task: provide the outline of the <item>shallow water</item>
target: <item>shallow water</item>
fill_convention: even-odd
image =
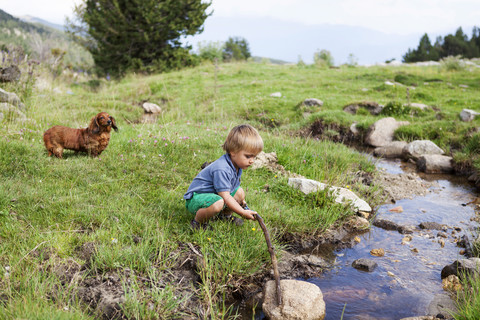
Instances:
[[[437,237],[440,230],[425,230],[415,231],[410,242],[402,244],[403,235],[395,231],[387,231],[373,226],[369,232],[360,236],[361,242],[354,247],[336,252],[336,267],[319,277],[307,280],[319,286],[323,292],[326,305],[326,319],[340,319],[343,311],[343,319],[399,319],[404,317],[426,315],[428,306],[436,294],[443,292],[440,275],[442,268],[463,256],[459,254],[462,249],[456,245],[454,237],[471,236],[471,230],[478,225],[470,220],[475,214],[473,205],[464,205],[474,199],[478,194],[475,188],[465,183],[465,179],[449,175],[421,175],[423,179],[437,182],[439,186],[427,195],[398,201],[394,204],[385,204],[376,209],[378,217],[404,225],[418,226],[422,222],[436,222],[449,227],[444,232],[448,238]],[[377,166],[395,174],[412,171],[409,166],[399,161],[382,160],[377,162]],[[359,271],[350,266],[358,258],[368,258],[377,262],[378,266],[373,272]],[[386,251],[384,257],[375,257],[370,254],[370,250],[382,248]],[[399,213],[388,211],[397,206],[403,207],[403,212]],[[444,248],[441,244],[440,240],[444,240]]]
[[[443,267],[464,256],[459,253],[463,248],[456,246],[455,237],[459,238],[465,234],[471,238],[471,231],[479,225],[469,219],[475,215],[474,205],[465,205],[478,196],[477,190],[466,182],[465,178],[448,175],[431,175],[419,174],[421,178],[438,184],[428,195],[398,201],[394,204],[385,204],[376,208],[377,215],[381,218],[393,221],[402,225],[418,226],[422,222],[436,222],[449,227],[445,230],[416,230],[412,235],[412,240],[402,245],[402,239],[406,236],[394,231],[388,231],[374,226],[366,233],[359,236],[361,241],[352,248],[334,252],[335,258],[335,267],[316,278],[305,280],[319,286],[323,293],[326,306],[326,320],[351,319],[400,319],[405,317],[426,315],[428,307],[435,295],[443,292],[440,273]],[[394,174],[416,170],[409,165],[398,160],[378,160],[376,166]],[[373,259],[379,266],[372,272],[359,271],[351,266],[353,261],[360,258]],[[242,315],[242,319],[264,319],[263,313],[259,310],[254,314]],[[371,249],[385,249],[385,257],[375,257],[370,254]],[[399,206],[403,207],[403,212],[397,213],[388,210]],[[447,238],[439,237],[438,232],[446,233]],[[444,241],[443,247],[440,240]]]

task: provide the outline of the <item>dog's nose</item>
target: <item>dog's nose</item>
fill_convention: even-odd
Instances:
[[[109,120],[108,119],[107,124],[111,124],[112,122],[113,121]]]

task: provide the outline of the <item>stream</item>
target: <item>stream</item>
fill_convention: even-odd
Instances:
[[[392,221],[401,225],[416,226],[410,241],[402,241],[406,235],[382,229],[372,225],[369,231],[359,236],[360,242],[352,248],[339,250],[331,253],[329,260],[333,258],[335,263],[333,268],[324,272],[320,277],[305,280],[319,286],[323,293],[326,306],[326,320],[351,319],[379,319],[386,320],[427,315],[429,306],[435,295],[443,293],[441,277],[441,269],[459,259],[465,258],[460,252],[465,249],[458,246],[456,241],[466,234],[472,241],[472,232],[479,224],[470,220],[475,214],[475,206],[468,203],[479,196],[476,188],[467,183],[466,178],[444,174],[435,175],[418,173],[421,178],[436,184],[427,195],[400,200],[393,204],[385,204],[376,208],[376,214],[380,218]],[[415,172],[415,166],[398,160],[375,159],[378,168],[393,174]],[[366,258],[374,261],[379,265],[371,272],[361,271],[352,267],[352,262],[360,258]],[[423,222],[435,222],[447,226],[442,230],[423,230],[417,227]],[[383,257],[372,256],[369,252],[373,249],[384,249],[385,253]],[[264,319],[264,314],[257,313],[249,319]],[[389,211],[400,206],[404,209],[399,212]]]
[[[402,239],[406,236],[396,231],[389,231],[373,226],[370,231],[360,236],[361,242],[352,248],[336,252],[336,266],[319,277],[307,280],[319,286],[324,294],[326,306],[326,319],[340,319],[343,311],[343,319],[400,319],[406,317],[427,315],[429,305],[435,295],[443,292],[440,274],[443,267],[463,257],[460,253],[463,248],[456,246],[455,237],[459,238],[466,234],[471,240],[472,230],[479,225],[469,219],[475,216],[474,205],[465,205],[478,196],[476,188],[467,184],[465,178],[447,174],[435,175],[418,173],[422,179],[436,182],[438,186],[425,196],[418,196],[411,199],[400,200],[393,204],[380,205],[377,209],[377,217],[401,224],[417,226],[422,222],[436,222],[449,227],[445,230],[416,230],[412,235],[412,240],[402,244]],[[377,160],[377,167],[382,168],[390,173],[397,174],[414,171],[415,168],[397,160],[383,160]],[[353,261],[360,258],[368,258],[377,262],[378,266],[372,273],[356,270],[351,266]],[[370,250],[382,248],[386,251],[384,257],[375,257],[370,254]],[[391,209],[401,206],[404,212],[392,212]],[[437,235],[442,232],[446,238]]]

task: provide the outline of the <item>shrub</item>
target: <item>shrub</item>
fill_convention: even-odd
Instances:
[[[390,102],[382,109],[381,113],[382,115],[395,116],[404,116],[409,115],[412,110],[410,107],[399,102]]]
[[[323,50],[315,52],[314,55],[314,64],[320,67],[330,67],[334,65],[334,59],[330,51],[323,49]]]
[[[200,58],[200,59],[204,60],[215,61],[216,58],[220,63],[223,59],[223,57],[222,50],[223,52],[224,43],[220,41],[202,41],[198,43],[198,54]]]
[[[466,65],[464,61],[463,60],[462,61],[460,56],[448,56],[448,57],[441,59],[440,64],[441,62],[441,67],[447,71],[462,71],[466,69]]]

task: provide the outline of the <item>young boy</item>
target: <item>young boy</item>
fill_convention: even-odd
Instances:
[[[190,223],[193,229],[204,229],[208,226],[206,222],[213,217],[220,213],[219,218],[223,219],[227,219],[237,225],[243,225],[243,220],[232,216],[233,211],[242,217],[249,220],[254,220],[256,212],[248,209],[245,200],[245,192],[240,186],[240,180],[243,170],[252,165],[257,154],[263,150],[263,141],[256,129],[246,123],[235,127],[230,131],[223,146],[226,153],[201,171],[193,180],[184,196],[186,203],[186,207],[191,213],[195,214],[195,218]]]

